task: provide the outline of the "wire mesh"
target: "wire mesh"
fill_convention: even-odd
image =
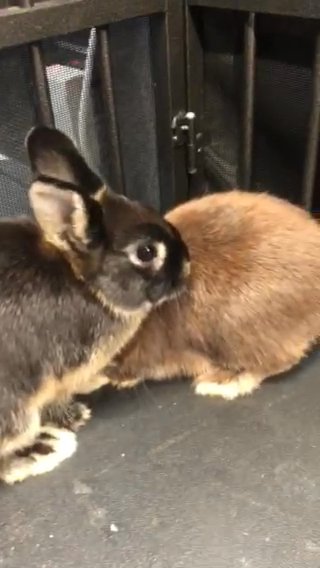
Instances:
[[[24,142],[27,131],[36,123],[53,123],[71,138],[83,154],[90,166],[108,181],[112,180],[113,156],[110,133],[110,125],[106,123],[106,115],[116,118],[119,128],[119,153],[124,164],[124,178],[125,190],[129,196],[155,206],[159,206],[159,187],[154,103],[149,43],[149,18],[138,18],[133,20],[109,25],[111,87],[114,91],[114,105],[109,108],[101,104],[102,84],[95,72],[101,64],[97,47],[97,33],[94,28],[73,34],[45,39],[40,43],[0,51],[0,70],[3,81],[0,90],[0,173],[1,189],[0,216],[28,212],[27,189],[30,178]]]

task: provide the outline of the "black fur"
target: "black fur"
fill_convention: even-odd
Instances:
[[[137,319],[147,314],[152,304],[165,299],[180,290],[184,282],[184,267],[188,257],[186,248],[179,235],[157,213],[103,189],[103,185],[97,175],[90,170],[69,139],[58,131],[42,127],[32,131],[27,140],[28,151],[35,180],[29,192],[38,224],[29,219],[1,220],[0,226],[0,465],[6,442],[22,435],[28,427],[30,406],[32,399],[38,413],[44,413],[42,398],[37,395],[44,390],[49,379],[54,381],[54,385],[64,384],[69,371],[83,367],[94,353],[102,346],[108,359],[108,345],[120,337],[117,348],[121,348],[122,336],[128,339]],[[127,246],[138,241],[145,243],[161,242],[166,246],[167,255],[161,268],[135,266],[131,261],[126,251]],[[52,393],[44,404],[62,404]],[[71,394],[78,393],[75,383]]]
[[[41,383],[50,372],[60,379],[66,370],[79,366],[88,359],[94,347],[108,332],[116,333],[123,324],[109,312],[102,309],[98,300],[88,292],[85,284],[76,278],[68,262],[58,250],[45,248],[38,228],[29,221],[20,222],[2,221],[0,225],[0,312],[1,330],[0,353],[0,437],[8,435],[16,420],[10,420],[15,403],[22,398],[28,398],[40,388]]]

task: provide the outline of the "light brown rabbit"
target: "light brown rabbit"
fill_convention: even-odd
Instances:
[[[287,371],[304,357],[320,335],[320,228],[307,212],[287,202],[269,195],[232,191],[225,193],[207,196],[181,205],[168,213],[166,219],[177,228],[188,247],[191,260],[191,275],[187,292],[166,304],[159,306],[148,318],[129,344],[106,370],[111,383],[121,387],[130,386],[147,378],[161,379],[184,375],[193,378],[196,394],[218,396],[230,399],[250,393],[266,378]]]

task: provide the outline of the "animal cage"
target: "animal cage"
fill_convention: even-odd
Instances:
[[[98,169],[114,188],[164,210],[191,195],[233,187],[268,190],[303,204],[316,212],[320,206],[317,189],[319,183],[318,148],[320,73],[319,7],[316,0],[312,2],[266,0],[242,2],[136,0],[111,2],[98,0],[44,1],[7,1],[1,1],[0,33],[2,92],[0,138],[2,162],[1,175],[6,181],[0,207],[3,214],[19,212],[26,208],[25,187],[28,175],[23,146],[24,134],[33,123],[55,124],[70,135],[81,147],[91,165]]]

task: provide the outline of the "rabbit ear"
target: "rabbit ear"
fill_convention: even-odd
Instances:
[[[43,126],[32,128],[25,141],[32,170],[36,177],[45,177],[55,179],[61,182],[70,183],[77,186],[89,196],[93,197],[100,192],[103,187],[103,183],[97,175],[89,168],[84,159],[80,154],[71,140],[63,133],[55,129]]]
[[[42,230],[46,240],[65,250],[71,247],[71,242],[78,248],[82,248],[88,244],[88,236],[89,214],[84,200],[78,192],[67,189],[61,189],[51,184],[40,181],[36,181],[32,185],[29,191],[29,197],[30,203],[37,221]]]

